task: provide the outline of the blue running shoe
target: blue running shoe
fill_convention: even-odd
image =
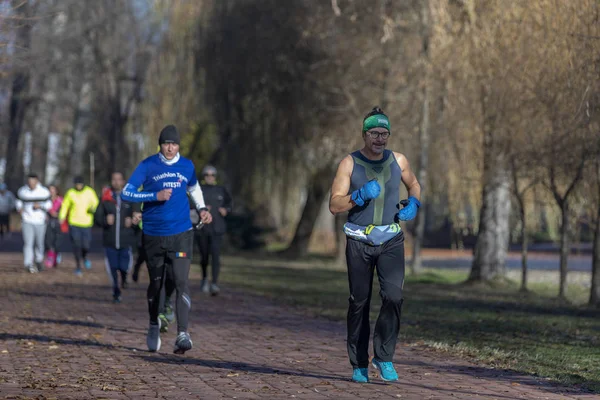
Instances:
[[[380,361],[374,358],[373,357],[372,364],[379,372],[381,379],[385,381],[397,381],[398,377],[397,373],[392,363],[393,362],[388,362]]]
[[[367,383],[369,382],[368,373],[368,368],[354,368],[353,373],[352,380],[353,382],[362,383]]]
[[[87,270],[91,269],[92,265],[90,261],[91,260],[85,259],[84,261],[84,265]]]
[[[79,269],[76,269],[75,271],[75,275],[78,277],[82,277],[83,276],[83,272]]]

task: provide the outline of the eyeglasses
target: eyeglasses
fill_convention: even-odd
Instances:
[[[215,174],[211,173],[208,173],[204,174],[204,176],[215,176]]]
[[[370,138],[375,139],[379,138],[380,136],[382,139],[386,139],[389,137],[390,133],[391,132],[385,131],[386,132],[371,131],[367,131],[366,133]]]

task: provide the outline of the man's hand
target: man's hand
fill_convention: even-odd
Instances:
[[[168,188],[169,189],[164,189],[158,192],[157,195],[157,200],[160,201],[168,201],[170,198],[172,194],[172,189]]]
[[[142,218],[142,213],[140,212],[133,212],[132,217],[132,223],[133,225],[137,225],[141,222]]]
[[[204,224],[208,224],[212,222],[212,217],[209,211],[205,210],[203,210],[199,213],[201,221]]]
[[[227,209],[223,207],[219,207],[218,210],[220,214],[224,217],[226,216],[228,212],[227,213]]]
[[[51,216],[56,218],[58,216],[58,212],[54,210],[50,210],[52,211],[49,211],[49,213]]]
[[[130,217],[126,217],[124,223],[126,228],[130,228],[132,225],[132,218]]]
[[[420,201],[411,195],[409,198],[401,201],[397,206],[399,209],[401,204],[403,207],[397,214],[399,221],[406,221],[414,219],[416,217],[418,209],[421,205]]]
[[[33,209],[36,210],[37,210],[41,208],[39,204],[40,203],[34,203],[33,205]]]
[[[361,188],[353,192],[351,196],[351,200],[358,206],[363,206],[367,201],[378,197],[381,190],[380,186],[376,180],[371,180],[363,185]]]
[[[106,221],[107,225],[112,226],[114,224],[115,220],[115,215],[113,214],[107,214],[106,217]]]

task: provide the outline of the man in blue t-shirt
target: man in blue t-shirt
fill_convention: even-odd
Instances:
[[[150,281],[147,293],[150,321],[147,337],[148,349],[153,352],[159,350],[161,345],[160,336],[159,303],[165,269],[170,267],[176,288],[176,311],[178,334],[173,352],[181,355],[192,348],[192,342],[188,331],[188,316],[191,306],[188,284],[188,280],[193,246],[193,232],[190,218],[188,194],[193,201],[202,223],[207,224],[212,221],[211,215],[206,208],[202,191],[198,183],[193,162],[179,155],[180,136],[176,128],[169,124],[161,131],[159,139],[160,152],[145,159],[138,166],[123,189],[121,196],[123,200],[134,202],[143,202],[143,242]]]

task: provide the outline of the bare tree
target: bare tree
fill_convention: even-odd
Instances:
[[[427,208],[425,199],[427,195],[427,174],[429,166],[430,125],[430,106],[432,87],[432,79],[430,54],[431,44],[431,25],[430,1],[426,0],[422,2],[421,13],[422,37],[422,54],[424,74],[422,86],[422,118],[419,131],[419,142],[420,146],[419,161],[417,172],[417,177],[422,189],[420,202],[424,205],[417,214],[411,265],[411,273],[416,274],[422,270],[421,248],[423,243]]]
[[[11,74],[11,90],[9,106],[9,132],[6,150],[6,182],[11,190],[15,190],[22,184],[24,177],[19,148],[26,113],[33,100],[30,93],[31,77],[27,57],[31,47],[32,35],[32,24],[38,3],[31,3],[27,1],[13,0],[12,3],[14,15],[11,20],[14,32],[14,44],[15,54],[12,59],[13,63]]]

